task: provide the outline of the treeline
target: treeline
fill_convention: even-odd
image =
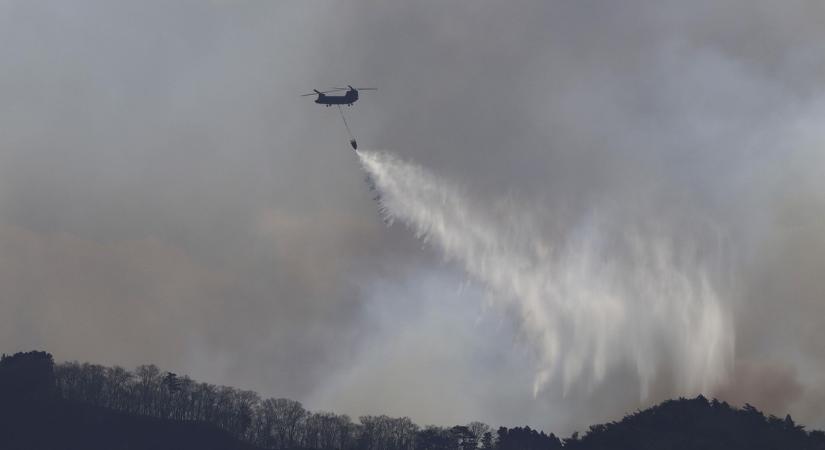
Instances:
[[[198,421],[177,421],[119,411],[82,401],[69,400],[61,396],[56,384],[54,363],[51,355],[45,352],[30,352],[0,357],[0,450],[126,450],[261,450],[237,439],[228,433],[209,423]]]
[[[13,413],[39,403],[48,411],[57,406],[67,411],[83,411],[70,405],[89,405],[97,411],[94,421],[82,420],[78,424],[101,423],[120,424],[122,430],[159,430],[162,423],[168,431],[145,434],[179,437],[169,448],[189,448],[178,442],[192,443],[205,433],[192,434],[191,425],[200,425],[238,440],[236,445],[220,444],[217,448],[241,448],[341,450],[468,450],[479,449],[516,450],[635,450],[642,449],[701,450],[825,450],[825,432],[807,431],[788,415],[783,419],[762,413],[749,404],[740,409],[719,401],[703,398],[670,400],[651,408],[628,415],[619,421],[593,426],[581,437],[576,433],[565,439],[525,427],[492,429],[479,421],[455,427],[419,426],[406,417],[362,416],[355,422],[345,415],[308,411],[297,401],[286,399],[262,399],[254,392],[196,382],[187,377],[160,371],[155,365],[144,365],[131,372],[122,368],[72,362],[54,365],[50,354],[41,351],[0,357],[0,400],[0,407],[18,403],[6,412],[6,417],[20,418]],[[135,427],[125,422],[126,417],[156,421]],[[114,430],[104,442],[113,442],[123,433]],[[54,419],[51,428],[58,429],[65,419]],[[196,447],[204,448],[211,442],[201,440]],[[55,441],[37,448],[54,448]],[[161,448],[156,443],[139,448]],[[0,427],[0,444],[6,435]],[[44,417],[42,412],[31,417]]]
[[[213,424],[240,439],[258,447],[270,449],[389,450],[466,450],[479,448],[488,449],[548,449],[561,448],[561,441],[554,436],[526,428],[502,428],[494,433],[488,425],[478,422],[448,428],[435,426],[420,427],[407,417],[361,416],[356,423],[349,416],[327,412],[309,412],[298,401],[282,398],[261,399],[255,392],[193,381],[188,377],[162,371],[154,365],[141,365],[132,372],[120,367],[109,367],[85,363],[70,362],[55,365],[54,372],[58,391],[63,398],[134,414],[183,421],[197,421]]]
[[[65,399],[83,402],[128,413],[166,419],[212,423],[238,437],[246,438],[255,416],[255,410],[260,409],[260,402],[256,393],[227,387],[220,387],[194,381],[187,377],[179,377],[162,373],[155,365],[141,365],[133,373],[121,367],[108,367],[85,363],[69,362],[55,365],[54,371],[58,392]]]

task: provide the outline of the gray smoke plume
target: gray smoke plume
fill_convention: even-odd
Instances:
[[[678,394],[701,390],[762,408],[813,427],[825,426],[825,227],[825,136],[822,125],[825,114],[825,8],[819,0],[574,1],[538,0],[303,1],[0,0],[0,343],[4,352],[44,348],[59,358],[129,366],[150,362],[200,379],[303,401],[311,409],[410,416],[420,423],[456,424],[474,420],[568,432]],[[413,199],[384,195],[399,224],[411,224],[430,239],[425,245],[403,226],[383,226],[335,109],[320,107],[299,94],[344,84],[379,88],[347,110],[347,120],[361,148],[390,149],[404,159],[369,153],[394,168],[415,168],[438,189],[397,185],[397,192],[418,193],[444,220],[412,214]],[[441,195],[462,208],[445,209]]]

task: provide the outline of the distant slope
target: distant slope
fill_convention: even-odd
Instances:
[[[806,432],[803,426],[795,424],[789,415],[784,420],[773,416],[765,416],[749,404],[742,409],[733,408],[724,402],[710,401],[701,396],[694,399],[671,400],[628,416],[619,422],[593,426],[581,440],[567,440],[565,447],[574,450],[642,450],[651,449],[688,450],[821,450],[825,449],[825,434],[821,431]]]

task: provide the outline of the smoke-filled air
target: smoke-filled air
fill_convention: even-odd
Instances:
[[[552,234],[553,214],[515,201],[486,200],[486,206],[474,201],[457,185],[421,167],[384,152],[366,151],[357,152],[370,184],[377,192],[381,211],[387,222],[402,221],[415,235],[438,249],[446,259],[459,264],[471,279],[489,289],[489,302],[494,309],[513,313],[525,340],[535,350],[535,394],[556,378],[560,380],[565,393],[572,389],[592,390],[593,385],[602,382],[608,370],[622,364],[631,364],[638,376],[643,400],[647,397],[650,384],[660,369],[667,366],[674,374],[677,392],[684,394],[708,392],[728,377],[734,349],[733,322],[720,297],[727,294],[709,278],[708,270],[719,266],[696,252],[695,246],[670,234],[666,228],[647,223],[643,218],[629,224],[614,218],[609,211],[593,211],[587,220]]]
[[[825,3],[820,0],[573,1],[567,0],[419,0],[212,1],[0,0],[0,353],[48,350],[58,362],[77,361],[129,368],[149,364],[202,381],[299,401],[308,410],[359,416],[407,417],[423,427],[484,422],[491,426],[527,426],[565,436],[677,397],[701,395],[793,419],[811,429],[825,428]]]

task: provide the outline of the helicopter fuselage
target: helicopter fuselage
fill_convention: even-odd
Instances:
[[[351,105],[358,100],[359,96],[357,90],[353,89],[348,91],[342,96],[330,95],[319,93],[315,103],[319,104],[323,104],[328,106],[335,105]]]

